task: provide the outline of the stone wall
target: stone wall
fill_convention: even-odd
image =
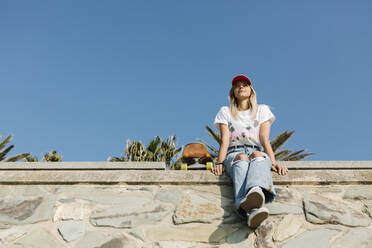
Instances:
[[[233,190],[229,178],[225,176],[217,177],[206,171],[163,171],[164,164],[152,164],[144,165],[116,163],[83,163],[33,164],[25,167],[25,163],[8,164],[0,163],[0,247],[114,247],[162,247],[166,248],[181,247],[351,247],[372,247],[372,162],[294,162],[285,164],[290,168],[288,177],[273,176],[278,196],[275,202],[267,205],[270,211],[270,216],[259,228],[252,230],[247,227],[246,220],[241,219],[235,214],[233,204]]]

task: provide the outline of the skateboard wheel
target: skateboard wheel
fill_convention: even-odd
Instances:
[[[181,170],[187,170],[188,168],[187,167],[187,163],[182,163],[181,166]]]
[[[206,169],[208,170],[212,170],[213,168],[213,163],[211,162],[207,162],[206,165]]]

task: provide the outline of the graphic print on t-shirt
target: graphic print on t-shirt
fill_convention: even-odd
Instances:
[[[261,144],[260,143],[256,138],[259,134],[257,127],[258,127],[258,122],[259,121],[255,120],[251,123],[246,123],[246,125],[243,124],[238,121],[230,121],[229,120],[228,125],[230,132],[230,142],[233,143],[241,143],[245,144],[248,143],[252,143],[259,146]]]
[[[275,120],[275,116],[272,113],[267,105],[261,104],[263,105],[259,105],[255,119],[252,119],[250,110],[238,112],[239,117],[238,119],[232,118],[229,107],[226,106],[222,107],[215,117],[214,126],[217,129],[219,129],[219,122],[227,125],[230,132],[230,140],[229,145],[239,145],[244,144],[262,146],[259,137],[260,124],[268,120],[272,122]]]

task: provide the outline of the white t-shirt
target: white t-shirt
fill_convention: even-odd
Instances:
[[[238,116],[241,117],[237,120],[232,117],[230,111],[229,107],[225,106],[221,107],[215,118],[213,125],[215,128],[219,130],[219,123],[227,124],[230,131],[230,135],[229,139],[230,141],[229,145],[241,145],[245,144],[250,145],[255,145],[263,148],[259,138],[259,134],[260,124],[268,120],[269,120],[273,123],[275,121],[275,117],[268,106],[263,104],[259,104],[257,112],[256,117],[253,121],[252,119],[250,110],[242,111],[238,111]]]

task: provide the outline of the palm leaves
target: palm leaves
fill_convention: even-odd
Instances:
[[[25,158],[26,162],[38,162],[38,158],[36,156],[32,156],[31,154]]]
[[[285,150],[279,151],[279,150],[289,139],[294,133],[294,131],[290,131],[286,130],[280,134],[276,137],[270,142],[272,147],[275,154],[275,158],[278,160],[285,161],[297,161],[309,156],[313,155],[315,153],[302,153],[306,150],[304,149],[293,152],[290,150]]]
[[[208,125],[204,127],[207,129],[207,134],[220,145],[222,141],[221,140],[221,136],[213,130],[212,130]],[[210,153],[213,158],[216,158],[218,155],[218,148],[215,148],[210,145],[205,141],[201,139],[196,139],[198,140],[208,147],[210,151]]]
[[[183,147],[177,148],[175,142],[177,137],[173,136],[168,137],[167,140],[162,140],[158,135],[156,138],[150,141],[148,146],[146,148],[141,141],[132,141],[129,139],[127,140],[126,147],[124,153],[121,157],[109,157],[108,161],[112,162],[127,161],[135,161],[137,162],[144,161],[165,162],[168,168],[173,169],[177,167],[180,162],[180,158],[177,156]]]
[[[61,154],[57,154],[57,151],[55,150],[53,150],[50,152],[45,153],[43,157],[42,162],[62,162],[62,156]],[[26,160],[26,162],[37,162],[39,161],[37,157],[30,154],[30,155],[25,158]]]
[[[57,154],[57,152],[58,151],[54,150],[50,152],[49,152],[44,155],[43,160],[45,162],[61,162],[62,160],[62,156],[61,154]]]
[[[16,145],[11,145],[7,147],[6,147],[11,140],[12,139],[12,135],[8,135],[0,144],[0,161],[9,162],[13,162],[24,159],[25,158],[31,154],[27,153],[26,153],[15,155],[9,158],[6,158],[6,156],[15,146]],[[0,138],[1,140],[1,135]]]
[[[161,154],[161,147],[162,141],[160,137],[158,135],[153,141],[152,139],[146,149],[146,155],[145,160],[148,161],[157,161],[159,157]]]
[[[179,168],[181,163],[181,159],[178,155],[181,151],[183,148],[183,146],[177,148],[175,142],[177,137],[173,136],[169,136],[167,140],[161,142],[161,161],[162,161],[166,162],[167,166],[167,168],[172,169],[177,169]]]
[[[276,160],[287,161],[297,161],[314,154],[315,153],[302,153],[306,150],[304,149],[293,152],[289,149],[285,150],[279,150],[289,139],[294,133],[294,131],[290,131],[286,130],[280,134],[276,137],[270,142],[274,152]],[[206,127],[208,135],[219,144],[221,144],[221,139],[220,134],[217,133],[213,130],[207,125]],[[217,157],[218,151],[219,150],[213,147],[203,140],[201,139],[197,139],[200,141],[204,144],[210,149],[212,158],[213,157]]]
[[[141,142],[136,141],[132,141],[128,139],[127,141],[125,153],[126,153],[126,157],[125,160],[128,161],[146,161],[146,154],[144,146]]]
[[[0,144],[0,163],[1,161],[8,162],[13,162],[18,161],[23,159],[28,162],[38,162],[38,158],[35,156],[33,156],[29,153],[24,153],[12,156],[13,157],[6,158],[6,156],[15,146],[16,145],[11,145],[7,147],[6,147],[11,140],[12,139],[12,135],[8,135]],[[58,154],[57,154],[56,150],[53,150],[53,151],[46,153],[43,158],[43,161],[48,162],[58,162],[62,161],[62,155]],[[0,138],[1,140],[1,135]]]

